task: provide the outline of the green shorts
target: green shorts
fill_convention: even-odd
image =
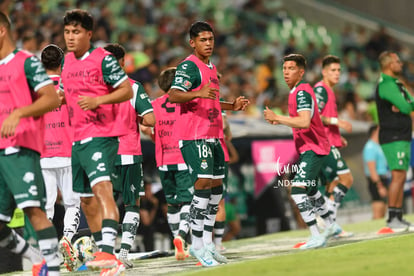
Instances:
[[[336,179],[338,175],[339,175],[351,172],[350,171],[345,161],[342,157],[340,152],[336,147],[332,146],[329,155],[325,158],[323,163],[322,166],[322,171],[321,171],[326,181],[324,184],[329,183],[330,183]]]
[[[16,207],[23,209],[27,207],[39,207],[43,209],[46,201],[45,187],[40,165],[40,154],[28,148],[21,148],[17,153],[10,154],[6,154],[4,149],[0,151],[0,197],[1,201],[0,206],[0,220],[6,222],[10,221]]]
[[[116,181],[117,177],[115,170],[115,161],[117,156],[118,146],[118,141],[117,137],[94,137],[96,138],[74,142],[72,149],[72,162],[73,184],[73,190],[82,194],[92,194],[92,187],[96,184],[103,181],[110,181],[114,183]]]
[[[390,170],[403,170],[407,171],[409,167],[409,164],[411,156],[411,146],[410,142],[406,141],[397,141],[389,143],[383,144],[382,143],[381,147],[386,158],[388,166]]]
[[[193,183],[195,183],[197,179],[202,178],[219,179],[224,178],[224,162],[224,153],[221,144],[218,139],[206,139],[204,140],[192,140],[180,141],[180,148],[184,159],[189,169],[192,179]]]
[[[191,203],[193,196],[194,188],[192,179],[188,169],[182,170],[178,170],[177,165],[168,165],[166,170],[161,170],[159,167],[159,174],[161,182],[166,199],[167,203],[173,205],[179,205],[185,203]]]
[[[119,165],[115,167],[116,173],[118,177],[113,183],[113,188],[114,192],[122,194],[124,205],[131,206],[137,206],[137,200],[140,196],[140,193],[144,191],[143,184],[144,186],[143,179],[142,162],[125,165]]]
[[[236,206],[234,204],[227,202],[225,204],[226,222],[232,222],[237,220]]]
[[[298,159],[297,165],[292,165],[292,171],[297,173],[292,181],[292,186],[304,186],[307,190],[312,189],[317,189],[317,178],[320,172],[323,163],[327,155],[317,155],[314,151],[309,150],[300,154],[299,161]]]

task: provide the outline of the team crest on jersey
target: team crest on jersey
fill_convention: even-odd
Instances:
[[[208,165],[206,160],[202,160],[200,167],[205,170],[206,169],[208,168]]]
[[[184,81],[184,84],[183,84],[185,88],[189,89],[192,85],[193,84],[189,81],[188,80]]]

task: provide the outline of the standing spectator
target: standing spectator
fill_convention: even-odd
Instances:
[[[386,210],[387,188],[389,181],[387,164],[386,159],[379,143],[379,130],[378,125],[374,125],[369,128],[369,139],[363,149],[363,159],[364,171],[368,181],[368,187],[372,200],[372,207],[373,219],[377,219],[384,218]]]
[[[401,76],[403,65],[398,56],[395,52],[385,51],[380,54],[379,59],[379,63],[381,70],[381,75],[376,90],[376,101],[379,119],[379,142],[382,148],[391,172],[391,182],[389,187],[388,210],[388,215],[387,226],[395,232],[407,231],[407,229],[414,230],[414,226],[403,219],[402,209],[403,201],[403,190],[411,155],[412,121],[410,115],[414,108],[414,100],[402,83],[398,78]]]

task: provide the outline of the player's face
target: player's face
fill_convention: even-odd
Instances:
[[[403,68],[403,64],[399,58],[397,54],[392,54],[391,57],[390,68],[392,72],[396,75],[402,74],[401,73]]]
[[[284,79],[289,88],[292,88],[298,84],[301,80],[305,72],[303,68],[299,68],[296,63],[295,61],[285,61],[283,65],[283,73]]]
[[[328,85],[332,86],[336,85],[339,81],[341,71],[341,67],[339,63],[331,63],[323,68],[322,73],[324,81],[326,81]]]
[[[75,25],[68,25],[64,27],[64,37],[66,45],[68,51],[73,52],[74,52],[76,57],[79,57],[83,55],[90,47],[90,41],[92,34],[92,32],[85,29],[79,24]]]
[[[214,47],[214,34],[208,31],[204,31],[199,33],[199,34],[195,39],[191,39],[190,42],[190,46],[195,50],[195,54],[202,60],[207,62],[209,58],[212,54]]]

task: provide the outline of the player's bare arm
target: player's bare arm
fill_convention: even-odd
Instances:
[[[41,116],[45,113],[50,111],[58,107],[60,103],[58,96],[52,84],[43,87],[38,90],[37,93],[39,97],[32,104],[19,108],[14,109],[10,114],[3,122],[1,129],[1,138],[7,138],[15,134],[15,130],[19,123],[21,118]]]
[[[233,103],[225,102],[220,102],[221,109],[224,110],[243,111],[247,108],[246,107],[250,104],[250,101],[243,96],[239,96]]]
[[[169,91],[169,101],[172,103],[184,103],[192,100],[196,98],[216,99],[218,90],[217,88],[211,87],[211,82],[209,82],[203,86],[200,90],[196,91],[191,91],[185,92],[174,88]]]

